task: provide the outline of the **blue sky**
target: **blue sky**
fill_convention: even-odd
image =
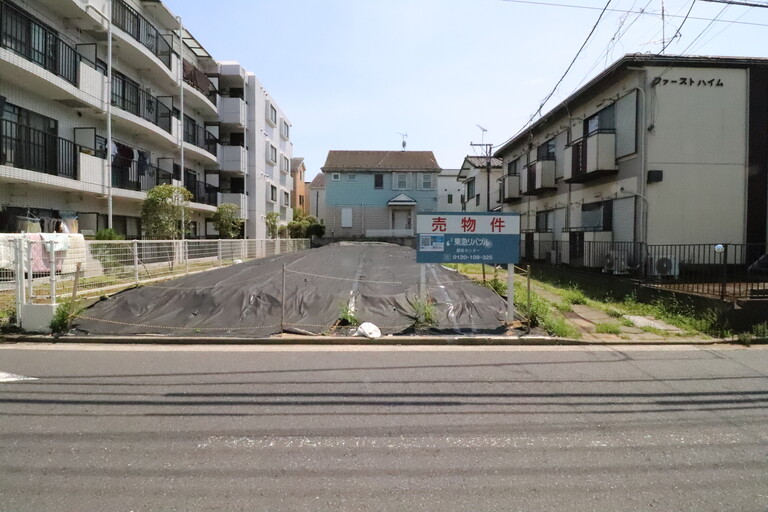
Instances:
[[[310,180],[324,163],[328,150],[400,150],[401,133],[407,133],[408,150],[432,150],[443,168],[458,168],[466,154],[475,154],[469,142],[481,143],[481,126],[487,130],[482,141],[500,145],[522,128],[563,74],[600,15],[604,0],[221,0],[163,0],[216,60],[235,60],[256,74],[293,124],[294,156],[304,156]],[[664,52],[669,54],[714,55],[768,57],[768,10],[696,0],[664,0],[665,24],[660,16],[662,0],[613,0],[585,49],[543,111],[549,109],[626,52],[659,53],[665,40],[680,32]]]

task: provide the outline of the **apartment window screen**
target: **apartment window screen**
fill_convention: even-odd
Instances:
[[[341,208],[341,228],[350,228],[353,226],[352,219],[352,208]]]
[[[383,174],[374,174],[374,188],[377,189],[383,189]]]
[[[584,122],[585,131],[587,136],[602,132],[605,133],[611,133],[615,131],[616,122],[615,111],[615,105],[611,104],[592,116],[586,119]]]
[[[599,231],[612,231],[612,201],[603,201],[601,202],[591,203],[582,205],[581,217],[582,227],[588,230]]]

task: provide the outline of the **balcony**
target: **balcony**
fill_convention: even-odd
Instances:
[[[140,163],[133,160],[123,160],[118,157],[113,161],[112,168],[112,186],[121,189],[136,191],[147,191],[158,185],[167,184],[171,184],[172,174],[156,167],[145,163]]]
[[[217,119],[219,114],[218,106],[219,100],[219,94],[217,88],[206,74],[188,61],[183,60],[183,73],[185,93],[185,100],[194,110],[198,110],[207,119]]]
[[[555,180],[555,160],[538,160],[527,165],[527,182],[524,195],[537,195],[546,191],[556,189]]]
[[[247,152],[246,148],[237,145],[233,146],[222,145],[220,148],[219,155],[220,171],[232,172],[242,174],[247,174]]]
[[[582,183],[618,173],[615,155],[615,130],[600,130],[566,147],[564,155],[565,159],[565,168],[564,173],[565,181],[569,183]]]
[[[242,193],[221,193],[220,205],[221,204],[227,203],[236,205],[238,208],[238,217],[242,219],[247,219],[247,196]]]
[[[221,97],[219,101],[218,115],[220,123],[233,126],[237,128],[244,129],[246,126],[247,117],[246,116],[246,104],[243,99],[236,97]]]
[[[520,199],[522,196],[521,192],[520,175],[504,175],[501,188],[502,192],[502,196],[501,201],[508,203]]]
[[[196,152],[199,156],[207,159],[207,164],[214,165],[218,165],[218,161],[217,157],[219,144],[217,138],[206,129],[189,118],[186,118],[184,124],[184,142],[190,144],[192,150]]]
[[[78,180],[79,148],[75,143],[57,136],[16,123],[6,120],[0,120],[0,165],[18,168],[71,179]]]
[[[173,52],[171,46],[161,33],[150,23],[134,9],[122,0],[112,0],[112,22],[114,27],[121,29],[141,44],[155,56],[170,70],[172,70],[172,57]]]
[[[12,4],[1,1],[0,6],[0,47],[5,48],[36,64],[73,85],[78,86],[79,72],[81,56],[75,49],[59,38],[57,34]]]
[[[172,135],[172,110],[160,100],[141,89],[134,84],[124,81],[116,75],[113,79],[115,85],[112,91],[112,105],[118,108],[141,118],[160,128],[166,132]]]
[[[192,202],[204,204],[211,206],[218,206],[219,202],[219,188],[199,180],[195,174],[185,170],[185,181],[184,186],[192,195]]]

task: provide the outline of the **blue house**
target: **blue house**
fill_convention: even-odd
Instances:
[[[321,169],[325,176],[325,215],[323,219],[326,227],[326,235],[336,237],[407,237],[415,235],[416,212],[437,211],[437,180],[441,169],[431,151],[329,151],[325,164]]]

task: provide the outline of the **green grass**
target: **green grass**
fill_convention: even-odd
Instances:
[[[586,305],[589,301],[585,294],[577,287],[572,284],[567,290],[563,290],[559,293],[565,300],[571,304],[580,305]]]
[[[531,327],[540,327],[546,331],[549,335],[565,338],[572,338],[577,339],[581,338],[581,332],[566,320],[553,304],[539,296],[535,292],[531,292],[531,298],[530,309],[527,300],[527,290],[522,283],[516,282],[515,287],[516,306],[520,312],[530,319]]]
[[[608,334],[621,335],[621,329],[620,325],[613,323],[597,323],[596,326],[596,332],[603,334]]]

